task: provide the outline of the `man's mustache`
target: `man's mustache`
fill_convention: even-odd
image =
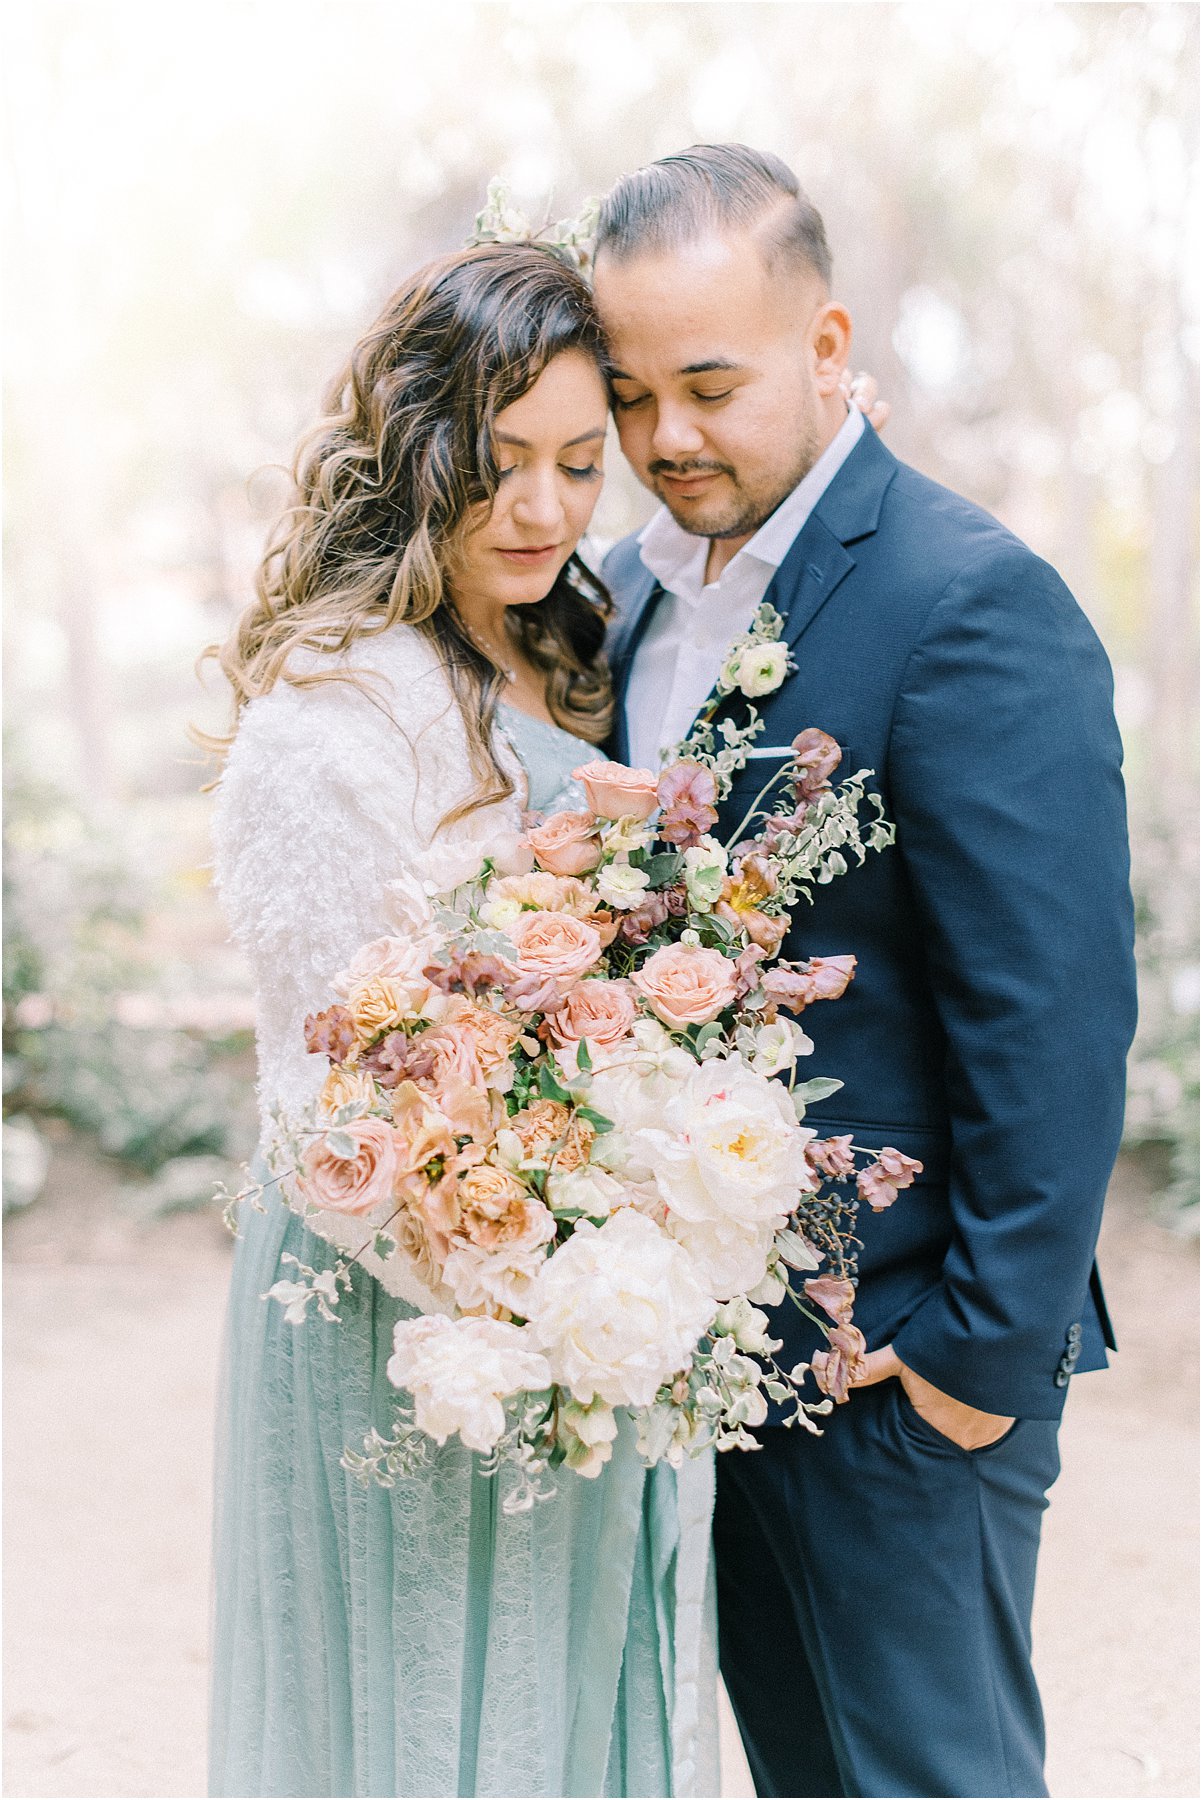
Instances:
[[[702,473],[723,473],[733,477],[734,471],[731,466],[709,461],[691,460],[684,463],[673,463],[660,458],[648,464],[648,473],[653,476],[665,474],[680,477]]]

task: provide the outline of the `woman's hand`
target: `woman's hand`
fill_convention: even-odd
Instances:
[[[840,388],[849,405],[856,405],[866,416],[869,422],[878,432],[882,431],[890,416],[891,408],[889,402],[878,399],[878,384],[873,376],[865,372],[860,372],[853,375],[845,368],[840,380]]]

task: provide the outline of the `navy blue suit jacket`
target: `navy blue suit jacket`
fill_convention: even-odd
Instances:
[[[800,906],[784,956],[855,954],[858,973],[844,998],[808,1009],[803,1023],[817,1045],[811,1068],[846,1085],[806,1117],[821,1135],[851,1132],[861,1146],[892,1144],[923,1161],[924,1174],[886,1213],[861,1212],[860,1284],[855,1316],[872,1349],[892,1341],[904,1362],[948,1394],[994,1414],[1057,1418],[1072,1370],[1103,1366],[1113,1341],[1093,1260],[1104,1196],[1119,1142],[1135,1001],[1133,930],[1121,757],[1108,660],[1092,628],[1057,574],[986,512],[900,463],[867,429],[795,540],[767,595],[784,616],[798,670],[764,704],[760,745],[786,747],[801,728],[819,726],[845,747],[838,778],[871,767],[898,841]],[[660,594],[631,537],[611,550],[604,572],[619,609],[610,644],[620,709],[613,754],[627,760],[623,703],[632,658]],[[785,1366],[818,1346],[813,1328],[787,1303],[772,1316]],[[717,831],[732,832],[772,766],[758,759],[737,779]]]

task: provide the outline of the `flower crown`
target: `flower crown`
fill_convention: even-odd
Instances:
[[[571,267],[586,277],[591,271],[600,203],[596,198],[588,199],[577,215],[536,228],[522,211],[511,204],[509,185],[503,178],[494,177],[488,184],[485,207],[477,215],[473,231],[465,241],[466,247],[497,243],[527,243],[550,249]]]

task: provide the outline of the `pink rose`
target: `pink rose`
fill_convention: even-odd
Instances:
[[[406,1012],[420,1012],[429,994],[430,982],[423,972],[432,952],[431,941],[385,935],[362,947],[332,984],[332,991],[343,1000],[349,999],[355,991],[380,980],[386,980],[404,993]]]
[[[562,876],[579,876],[595,868],[601,860],[602,849],[593,814],[562,812],[551,815],[542,825],[527,829],[526,839],[540,867],[551,874]]]
[[[912,1185],[916,1175],[922,1172],[923,1164],[890,1146],[881,1150],[876,1161],[857,1175],[857,1187],[860,1197],[867,1202],[874,1212],[883,1211],[893,1204],[899,1191]]]
[[[602,954],[601,935],[593,924],[564,913],[532,911],[521,914],[510,926],[507,933],[516,950],[516,966],[519,972],[555,981],[562,999],[577,979],[598,962]]]
[[[735,965],[717,950],[676,943],[659,949],[630,977],[657,1016],[670,1027],[678,1030],[710,1022],[734,1001],[736,990]]]
[[[683,848],[691,846],[717,822],[716,781],[711,771],[695,763],[680,760],[663,772],[659,779],[657,792],[662,814],[658,827],[660,837]]]
[[[604,979],[591,979],[577,982],[557,1011],[547,1017],[553,1039],[562,1046],[575,1047],[583,1039],[591,1046],[610,1047],[626,1036],[635,1022],[636,1008],[626,983]]]
[[[602,760],[595,760],[573,770],[573,777],[583,784],[589,806],[598,817],[608,820],[627,818],[644,821],[655,811],[659,803],[657,776],[648,769],[628,767],[619,763]]]
[[[855,1160],[852,1151],[852,1133],[842,1136],[813,1140],[806,1146],[806,1157],[817,1173],[835,1179],[839,1179],[855,1172]]]
[[[358,1217],[392,1209],[394,1188],[398,1172],[397,1142],[393,1125],[382,1119],[370,1116],[357,1119],[316,1140],[303,1155],[299,1183],[304,1197],[316,1207]],[[331,1148],[331,1137],[350,1141],[351,1155],[343,1155]]]

